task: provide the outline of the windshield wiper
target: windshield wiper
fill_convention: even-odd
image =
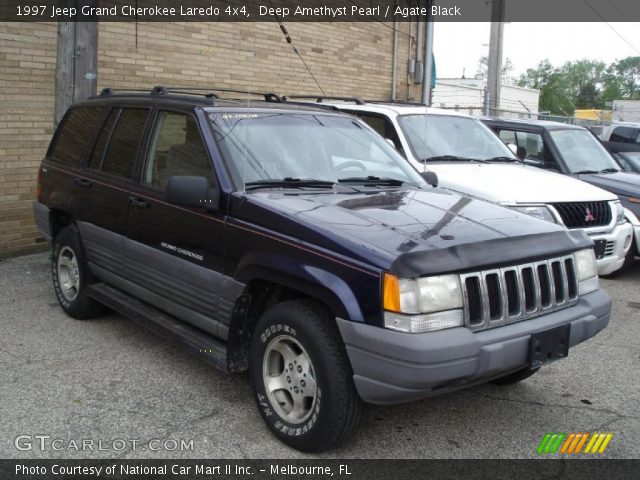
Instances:
[[[571,173],[578,174],[596,174],[601,173],[600,171],[592,170],[582,170],[574,172]]]
[[[336,184],[330,181],[293,177],[287,177],[280,179],[269,179],[247,182],[244,189],[248,190],[262,188],[327,188],[331,187]]]
[[[442,155],[438,156],[427,157],[425,160],[428,161],[460,161],[469,162],[486,163],[490,163],[486,160],[484,160],[473,158],[464,157],[453,155]]]
[[[487,162],[514,162],[525,163],[523,160],[511,157],[505,156],[498,156],[486,159]]]
[[[620,171],[619,169],[614,168],[610,167],[610,168],[601,169],[599,173],[616,173]]]
[[[338,179],[338,183],[354,183],[370,185],[385,186],[400,186],[407,182],[399,180],[385,177],[369,176],[364,177],[351,177]]]

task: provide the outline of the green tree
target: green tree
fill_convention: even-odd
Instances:
[[[636,99],[640,99],[640,56],[628,57],[624,59],[616,61],[609,66],[607,73],[617,80],[617,84],[622,97],[617,98]]]
[[[575,108],[573,102],[564,92],[566,88],[561,72],[552,65],[547,58],[539,63],[537,67],[527,69],[525,73],[520,76],[518,86],[536,89],[540,91],[539,111],[547,111],[557,115],[570,115]]]
[[[516,82],[512,75],[514,68],[512,61],[507,57],[503,62],[501,73],[501,82],[505,84],[512,84]],[[479,79],[486,80],[488,75],[488,59],[487,55],[482,55],[478,61],[478,65],[476,73],[474,78]]]
[[[604,103],[601,96],[604,84],[603,83],[606,66],[604,62],[587,60],[581,60],[572,62],[567,62],[558,70],[564,82],[564,92],[573,102],[576,108],[580,109],[591,108],[604,108]]]

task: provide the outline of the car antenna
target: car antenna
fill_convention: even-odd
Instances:
[[[286,40],[291,46],[294,52],[295,52],[302,62],[307,71],[314,81],[323,95],[327,95],[321,86],[319,82],[309,67],[301,54],[298,50],[293,41],[282,21],[276,12],[275,16],[280,28],[283,33]],[[271,7],[276,11],[271,0],[268,0]]]

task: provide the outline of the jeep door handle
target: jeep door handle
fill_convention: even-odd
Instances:
[[[74,185],[83,188],[89,188],[92,186],[92,182],[86,179],[80,178],[75,178],[74,181]]]
[[[128,203],[133,206],[140,208],[146,208],[148,207],[148,203],[147,201],[135,196],[129,196],[128,199]]]

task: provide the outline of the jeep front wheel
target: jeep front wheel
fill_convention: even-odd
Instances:
[[[257,405],[264,420],[274,435],[287,445],[305,452],[317,452],[333,448],[347,440],[356,430],[362,414],[362,402],[356,391],[348,358],[334,319],[320,304],[306,300],[297,300],[277,304],[264,313],[257,324],[252,340],[250,364],[251,381]]]

